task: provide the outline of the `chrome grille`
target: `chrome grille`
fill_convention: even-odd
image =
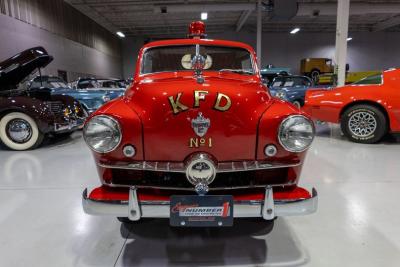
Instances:
[[[152,171],[171,172],[175,172],[186,173],[186,167],[184,163],[180,162],[162,162],[140,161],[141,162],[119,163],[108,164],[102,163],[98,163],[99,166],[104,168],[115,169],[137,170]],[[300,161],[287,163],[278,163],[263,161],[234,161],[230,162],[220,162],[217,164],[216,173],[230,172],[247,171],[255,170],[272,169],[294,167],[298,166],[302,163]]]
[[[47,101],[46,104],[52,113],[56,115],[60,115],[63,114],[64,110],[64,106],[63,102],[59,101]]]

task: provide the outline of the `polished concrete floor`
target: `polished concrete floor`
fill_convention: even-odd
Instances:
[[[319,193],[319,211],[315,214],[302,217],[278,218],[272,231],[269,225],[251,220],[235,221],[235,227],[227,229],[170,229],[166,220],[151,220],[129,228],[124,227],[114,218],[88,216],[83,213],[80,201],[83,188],[98,186],[96,170],[89,151],[84,144],[80,133],[76,133],[69,138],[55,140],[34,151],[24,152],[13,152],[0,149],[0,266],[226,266],[338,266],[387,267],[400,265],[400,141],[393,136],[376,145],[364,145],[351,143],[341,137],[338,128],[319,124],[317,137],[307,157],[300,184],[308,188],[315,186]]]

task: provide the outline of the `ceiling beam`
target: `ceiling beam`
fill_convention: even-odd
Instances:
[[[236,32],[239,32],[242,28],[245,23],[252,12],[251,10],[245,10],[247,11],[243,11],[236,25]]]
[[[381,31],[395,26],[400,25],[400,16],[395,16],[388,19],[375,24],[372,28],[372,31]]]
[[[154,5],[154,13],[171,13],[194,12],[212,12],[217,11],[229,12],[249,10],[253,11],[257,8],[255,3],[234,3],[230,4],[225,4],[179,4],[169,5]]]
[[[400,3],[384,3],[380,4],[374,3],[350,3],[350,15],[355,15],[378,14],[391,14],[400,13]],[[336,16],[337,10],[337,3],[300,3],[298,9],[297,16],[305,16],[309,17],[324,16]]]

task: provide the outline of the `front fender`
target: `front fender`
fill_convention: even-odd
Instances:
[[[281,122],[290,115],[301,115],[308,116],[293,106],[281,100],[276,99],[272,105],[264,112],[259,121],[258,131],[256,156],[258,160],[266,160],[272,163],[274,162],[283,163],[294,163],[303,162],[306,152],[295,153],[285,150],[280,144],[278,138],[278,133]],[[302,164],[298,165],[300,166],[288,168],[288,178],[292,183],[297,183],[301,170]],[[277,154],[273,157],[267,157],[264,153],[265,146],[273,144],[277,149]]]
[[[137,113],[131,107],[130,108],[122,97],[117,99],[109,102],[104,105],[90,116],[87,122],[94,116],[99,115],[106,115],[110,116],[114,118],[119,122],[121,129],[122,135],[122,139],[119,146],[113,151],[108,153],[102,154],[95,152],[93,152],[97,161],[105,163],[108,162],[130,162],[133,160],[144,160],[143,139],[143,130],[142,123]],[[130,157],[128,158],[123,155],[123,147],[128,144],[134,146],[136,150],[136,153],[134,157]]]
[[[0,99],[0,116],[4,115],[11,112],[19,112],[24,113],[34,119],[38,127],[41,132],[46,133],[53,129],[54,116],[45,104],[40,100],[33,98],[25,96],[17,96],[13,97],[9,97]]]

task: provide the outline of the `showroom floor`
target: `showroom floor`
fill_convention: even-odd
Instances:
[[[114,218],[94,217],[84,214],[81,207],[81,193],[85,186],[95,187],[98,183],[94,162],[79,133],[67,139],[54,141],[35,151],[24,152],[0,151],[0,266],[216,266],[228,265],[237,266],[364,266],[400,266],[400,211],[399,207],[400,171],[399,157],[400,141],[393,137],[377,145],[364,145],[351,143],[341,138],[337,128],[330,129],[328,125],[319,125],[319,133],[306,160],[301,182],[307,188],[316,187],[319,193],[319,211],[315,214],[303,217],[280,218],[276,221],[274,229],[268,235],[268,228],[253,221],[236,221],[234,228],[222,229],[170,229],[166,220],[152,220],[127,229]]]

